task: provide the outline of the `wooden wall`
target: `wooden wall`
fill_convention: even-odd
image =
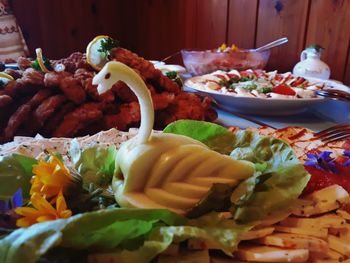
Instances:
[[[222,42],[234,43],[243,48],[253,48],[284,36],[289,37],[289,43],[285,46],[274,49],[268,64],[268,69],[277,69],[281,71],[290,71],[299,60],[299,54],[308,44],[317,43],[326,48],[322,57],[330,66],[332,70],[332,78],[350,83],[350,0],[12,0],[12,5],[29,47],[32,52],[37,47],[42,47],[46,56],[53,58],[60,58],[66,56],[75,51],[83,51],[88,43],[95,35],[108,34],[120,40],[124,46],[131,49],[148,59],[161,59],[183,48],[213,48],[219,46]],[[178,57],[174,62],[180,62]]]

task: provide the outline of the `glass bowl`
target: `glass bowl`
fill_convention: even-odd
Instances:
[[[243,50],[226,52],[219,52],[216,50],[192,50],[182,49],[181,52],[183,62],[188,72],[193,75],[201,75],[205,74],[210,73],[217,70],[226,70],[235,69],[239,70],[252,69],[263,69],[266,65],[268,61],[270,54],[270,50],[260,51],[256,51],[252,49]]]

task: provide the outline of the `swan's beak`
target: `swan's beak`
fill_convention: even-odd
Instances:
[[[101,75],[102,77],[101,70],[98,74],[93,77],[92,83],[93,85],[97,85],[101,83],[102,82],[101,79]]]
[[[106,81],[105,76],[107,73],[108,72],[107,65],[105,65],[103,69],[97,74],[93,77],[92,84],[94,85],[98,85],[97,90],[99,94],[101,94],[105,92],[111,88],[110,84],[109,82],[111,81]]]
[[[110,89],[111,88],[107,87],[107,85],[99,84],[97,88],[98,93],[100,94],[104,93]]]

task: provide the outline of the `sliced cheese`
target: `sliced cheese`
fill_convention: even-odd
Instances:
[[[336,211],[336,215],[337,214],[346,220],[350,220],[350,213],[348,213],[348,212],[344,210],[339,209]]]
[[[318,227],[310,228],[305,228],[291,227],[279,226],[275,226],[275,231],[278,232],[296,234],[306,235],[310,236],[322,238],[324,239],[327,238],[328,234],[328,229],[324,228],[316,228]]]
[[[287,212],[272,216],[271,216],[259,222],[258,226],[260,227],[264,227],[271,226],[282,221],[283,220],[287,218],[291,215],[291,212]]]
[[[303,206],[299,208],[292,212],[295,215],[301,216],[308,217],[315,215],[321,214],[335,210],[339,208],[343,204],[350,203],[350,197],[347,191],[342,187],[338,185],[333,185],[317,191],[307,196],[305,199],[313,201],[313,204]]]
[[[313,259],[315,260],[311,260],[310,262],[315,263],[339,263],[339,262],[338,260],[330,259],[326,260],[318,259]]]
[[[305,249],[285,249],[267,246],[240,246],[236,253],[237,258],[241,260],[260,262],[304,262],[308,260],[309,254],[309,250]]]
[[[329,235],[328,238],[329,247],[339,253],[348,257],[350,257],[350,242],[348,241],[332,235]]]
[[[240,236],[240,240],[251,240],[261,238],[265,236],[273,233],[275,229],[274,227],[266,227],[268,228],[263,228],[249,231],[245,233],[244,233]]]
[[[308,217],[325,213],[330,212],[339,208],[341,204],[337,201],[329,200],[330,201],[325,200],[322,202],[318,202],[316,201],[312,204],[303,206],[300,208],[293,210],[292,214],[299,216]]]
[[[350,225],[348,224],[346,224],[342,226],[337,228],[331,228],[329,229],[329,233],[336,236],[341,238],[347,241],[348,242],[350,242]]]
[[[333,185],[331,186],[330,186],[314,192],[306,197],[306,199],[312,200],[317,202],[321,202],[338,201],[343,204],[350,203],[350,197],[347,191],[342,187],[338,185]]]
[[[318,252],[326,251],[328,250],[328,246],[327,242],[321,239],[309,236],[293,234],[281,233],[274,233],[274,234],[266,236],[258,240],[258,242],[265,245],[269,245],[286,248],[290,248],[307,249],[311,251],[320,251]]]
[[[340,227],[344,225],[346,222],[343,218],[337,215],[333,214],[327,214],[317,217],[309,218],[289,217],[280,222],[280,225],[290,227],[298,227],[308,229],[314,229],[316,230],[320,228]]]
[[[310,255],[310,259],[313,260],[335,260],[338,262],[345,260],[346,257],[343,255],[331,249],[327,250],[329,251],[317,252],[311,252]]]

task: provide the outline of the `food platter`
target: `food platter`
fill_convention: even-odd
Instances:
[[[317,96],[310,98],[300,98],[296,99],[279,97],[275,98],[265,98],[249,96],[234,96],[231,94],[219,92],[215,90],[202,88],[198,85],[193,85],[193,82],[197,82],[198,76],[185,80],[185,89],[213,98],[217,104],[229,110],[249,114],[265,116],[282,116],[293,115],[304,111],[312,106],[322,107],[327,105],[328,99]],[[307,80],[313,83],[324,85],[324,90],[333,89],[345,91],[350,93],[350,88],[338,82],[331,80],[324,80],[313,78],[307,78]]]
[[[174,94],[180,95],[178,110],[187,109],[196,114],[196,105],[185,100],[191,95],[182,93],[176,74],[164,75],[150,63],[125,50],[114,47],[104,52],[123,52],[122,58],[116,59],[101,54],[98,47],[105,43],[114,43],[109,37],[100,36],[87,46],[94,52],[88,63],[95,69],[90,71],[90,82],[98,96],[112,92],[116,83],[124,83],[136,97],[140,123],[139,128],[121,131],[115,128],[83,136],[73,132],[71,138],[65,137],[19,136],[13,133],[7,137],[8,142],[0,146],[0,235],[0,262],[19,263],[24,261],[65,262],[179,263],[190,262],[304,262],[330,260],[344,261],[350,259],[350,181],[347,176],[350,171],[350,140],[327,143],[318,138],[312,130],[301,127],[286,127],[282,129],[225,127],[199,119],[188,119],[179,113],[162,129],[154,130],[158,110],[155,100],[156,89],[150,89],[150,84],[157,80],[157,88],[166,83],[168,88],[177,85]],[[53,73],[41,56],[38,69],[29,69],[44,78]],[[194,95],[201,111],[209,105],[202,105],[202,99]],[[64,121],[72,124],[72,119],[64,117]],[[152,82],[145,81],[151,74]],[[275,99],[264,99],[266,104]],[[75,118],[73,124],[81,125]],[[9,77],[9,84],[15,81]],[[113,98],[112,103],[119,102]]]

